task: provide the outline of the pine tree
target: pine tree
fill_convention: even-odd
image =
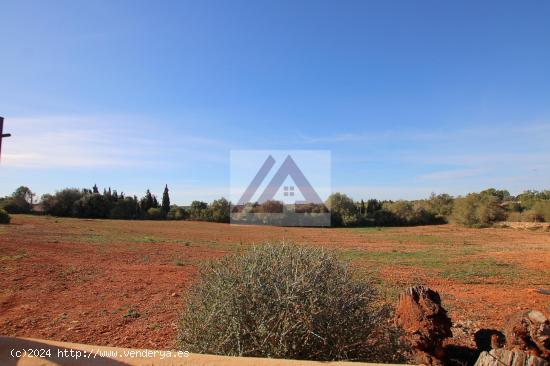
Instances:
[[[99,190],[96,183],[95,185],[94,183],[93,189],[93,193],[95,194],[99,194]]]
[[[165,218],[168,213],[170,209],[170,205],[169,190],[166,184],[163,194],[161,212],[163,217]]]

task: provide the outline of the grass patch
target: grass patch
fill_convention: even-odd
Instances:
[[[124,318],[128,318],[135,319],[139,318],[141,315],[134,307],[130,307],[127,311],[123,316]]]
[[[417,266],[430,269],[437,268],[443,268],[445,261],[449,259],[449,253],[442,250],[420,250],[412,252],[402,251],[367,251],[356,249],[344,251],[342,258],[348,260],[365,260],[380,266],[398,265],[411,266]]]
[[[28,254],[24,253],[16,253],[18,254],[10,255],[6,255],[0,256],[0,261],[15,261],[23,259],[28,257]]]
[[[162,328],[162,325],[159,323],[152,323],[154,324],[150,324],[146,327],[149,329],[152,330],[158,330]]]
[[[521,270],[514,264],[500,262],[493,258],[479,258],[474,255],[480,251],[476,248],[468,247],[452,250],[438,249],[426,249],[414,251],[368,251],[357,249],[346,250],[340,254],[343,259],[353,261],[368,267],[373,270],[393,266],[404,266],[415,268],[433,270],[441,277],[466,284],[487,283],[497,281],[507,283],[527,278],[529,274]]]
[[[415,243],[432,244],[449,243],[449,241],[444,239],[441,237],[436,235],[418,234],[400,234],[396,235],[392,234],[385,237],[386,240],[402,243]]]
[[[158,243],[166,241],[164,240],[154,236],[148,236],[150,235],[139,238],[133,241],[140,243]]]
[[[508,283],[518,278],[520,274],[515,264],[499,262],[492,258],[483,258],[481,259],[463,259],[458,262],[450,263],[443,270],[440,274],[442,277],[450,279],[454,281],[459,281],[468,284],[485,283],[492,279],[497,279],[501,283]]]
[[[182,259],[177,258],[172,262],[177,266],[183,266],[190,265],[191,263],[190,261]]]

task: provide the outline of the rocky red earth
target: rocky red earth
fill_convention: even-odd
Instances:
[[[175,347],[176,326],[187,288],[197,279],[197,269],[202,263],[265,241],[288,240],[305,245],[317,245],[337,250],[343,259],[348,260],[364,274],[374,277],[384,300],[393,305],[397,304],[397,295],[410,286],[420,283],[437,290],[453,324],[453,337],[445,340],[443,344],[475,347],[474,334],[480,329],[504,329],[505,315],[537,308],[548,317],[549,295],[538,292],[539,288],[550,289],[550,233],[546,232],[500,228],[472,229],[449,225],[396,228],[353,228],[349,229],[257,227],[197,222],[90,220],[33,216],[13,215],[12,224],[0,226],[0,333],[7,336],[19,336],[112,346],[163,349]]]

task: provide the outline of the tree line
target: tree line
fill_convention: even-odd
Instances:
[[[442,224],[450,222],[473,227],[482,227],[505,221],[550,222],[550,190],[539,191],[529,190],[515,196],[504,190],[491,188],[480,192],[454,197],[448,194],[432,194],[429,198],[416,200],[382,200],[372,199],[356,201],[342,193],[334,193],[327,200],[326,205],[312,205],[299,208],[313,214],[326,212],[330,209],[332,226],[404,226]],[[125,219],[170,220],[193,220],[219,222],[230,222],[231,203],[223,197],[210,203],[195,200],[188,206],[171,205],[168,186],[166,184],[160,201],[148,188],[143,197],[131,196],[106,188],[101,193],[96,184],[91,189],[66,188],[53,194],[45,194],[36,203],[34,193],[26,186],[19,187],[12,195],[0,199],[0,208],[12,214],[34,212],[64,217]],[[246,205],[251,213],[274,213],[288,210],[287,205],[277,201],[269,201],[262,204],[253,203]]]
[[[12,214],[27,213],[37,213],[62,217],[93,218],[124,219],[167,220],[184,220],[182,219],[222,222],[229,222],[229,215],[230,203],[224,197],[209,204],[201,201],[193,201],[191,205],[186,207],[171,204],[168,185],[165,186],[161,201],[148,188],[143,197],[138,198],[134,195],[126,195],[110,188],[104,189],[102,193],[95,184],[91,189],[66,188],[53,194],[44,194],[35,204],[35,195],[28,187],[20,186],[12,195],[0,199],[0,208]]]

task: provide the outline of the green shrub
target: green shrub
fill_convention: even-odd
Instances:
[[[166,218],[169,220],[183,220],[187,218],[187,213],[183,207],[173,206],[172,206],[169,211]]]
[[[547,201],[539,201],[534,204],[532,209],[534,218],[533,222],[534,221],[541,222],[543,221],[550,222],[550,201],[545,200]]]
[[[163,214],[162,213],[161,208],[151,208],[147,210],[147,218],[153,220],[160,220],[163,218]]]
[[[21,186],[15,190],[11,196],[4,199],[0,201],[0,209],[4,209],[7,213],[16,214],[21,214],[30,213],[32,209],[33,202],[35,195],[29,188],[24,186]]]
[[[330,208],[331,216],[332,226],[344,226],[342,225],[350,226],[355,225],[358,219],[357,218],[358,209],[355,204],[353,200],[346,195],[341,193],[332,193],[326,201],[326,205]]]
[[[479,199],[476,194],[469,194],[469,195],[455,199],[452,215],[454,221],[459,224],[466,226],[474,226],[480,224],[479,220],[476,214],[476,210],[478,205]]]
[[[417,202],[400,200],[395,202],[390,202],[384,203],[383,208],[384,209],[392,214],[395,220],[394,225],[420,225],[439,224],[444,222],[444,220],[433,212],[428,211],[426,208],[422,207],[422,202],[418,201]]]
[[[381,306],[375,290],[369,282],[358,279],[347,264],[338,260],[335,255],[322,249],[283,244],[267,245],[252,248],[244,253],[225,257],[220,261],[210,263],[201,270],[201,282],[190,289],[179,326],[178,342],[180,349],[193,352],[225,355],[320,360],[342,360],[395,361],[399,354],[396,341],[397,333],[389,321],[391,314],[387,307]]]
[[[455,200],[453,211],[453,220],[457,223],[465,226],[476,227],[481,227],[488,226],[497,222],[507,220],[507,214],[505,210],[502,206],[497,196],[486,194],[488,190],[481,193],[482,194],[470,193],[464,197],[460,197]]]
[[[477,215],[481,224],[484,225],[488,225],[492,224],[496,222],[505,221],[507,217],[505,209],[501,206],[497,198],[493,197],[489,197],[481,202],[477,210]]]
[[[84,194],[79,190],[75,188],[67,188],[57,192],[53,195],[49,194],[42,195],[42,203],[45,213],[50,215],[57,216],[65,216],[69,217],[75,215],[74,210],[74,206],[75,202],[81,199]]]
[[[230,220],[230,203],[224,198],[220,198],[222,199],[215,200],[207,207],[210,212],[210,217],[211,221],[228,223]]]
[[[188,216],[190,220],[208,220],[208,205],[206,202],[198,201],[193,201],[187,211],[188,212]]]
[[[11,218],[10,216],[5,210],[1,209],[0,209],[0,224],[9,224],[11,220]]]

